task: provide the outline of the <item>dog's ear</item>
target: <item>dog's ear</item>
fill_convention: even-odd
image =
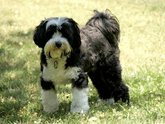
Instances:
[[[34,32],[33,39],[36,45],[41,48],[44,48],[46,41],[45,37],[46,25],[47,21],[45,20],[43,21],[41,21],[41,22],[36,28]]]
[[[78,26],[77,22],[76,22],[72,19],[71,18],[68,20],[73,28],[73,39],[74,37],[73,41],[72,45],[71,45],[73,49],[73,50],[79,48],[81,44],[80,31],[80,30]]]

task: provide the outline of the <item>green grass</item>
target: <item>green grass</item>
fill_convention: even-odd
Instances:
[[[121,124],[125,123],[130,124],[134,123],[157,124],[161,124],[165,123],[165,31],[165,0],[118,0],[114,1],[106,0],[86,0],[82,1],[76,0],[9,0],[0,0],[0,80],[0,123],[26,123],[30,124],[37,123],[72,123],[70,124],[84,123]],[[124,105],[102,105],[97,103],[98,95],[91,82],[90,83],[89,103],[91,107],[88,114],[83,116],[75,115],[70,113],[70,106],[72,97],[70,85],[62,86],[58,86],[60,109],[52,114],[48,114],[42,111],[39,78],[40,75],[39,58],[40,51],[33,42],[32,38],[35,27],[46,17],[63,16],[71,17],[78,22],[80,27],[86,23],[86,22],[93,14],[92,10],[97,9],[101,11],[105,10],[106,8],[110,9],[119,19],[121,28],[121,40],[119,45],[121,52],[120,58],[123,69],[123,78],[125,82],[129,87],[130,91],[130,96],[131,106],[128,107]]]

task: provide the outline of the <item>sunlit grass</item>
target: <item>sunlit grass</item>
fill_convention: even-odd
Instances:
[[[6,0],[0,0],[0,6],[0,70],[0,122],[5,124],[8,123],[77,123],[115,123],[121,124],[126,123],[130,124],[135,123],[140,123],[161,124],[165,123],[165,65],[165,32],[165,0],[118,0],[114,1],[104,0],[86,0],[82,1],[76,0],[23,0],[14,0],[10,1]],[[66,16],[72,18],[79,23],[79,26],[83,26],[86,22],[93,14],[92,10],[97,9],[101,11],[105,10],[106,8],[110,9],[119,19],[121,28],[121,36],[119,45],[121,53],[120,57],[123,70],[123,78],[125,82],[129,87],[131,96],[130,100],[131,104],[129,107],[124,105],[102,105],[97,103],[98,95],[90,81],[89,103],[91,107],[88,114],[83,116],[75,115],[70,113],[70,106],[72,97],[70,85],[62,86],[57,87],[60,106],[60,110],[51,114],[48,114],[42,111],[39,78],[41,74],[39,57],[40,51],[33,42],[32,38],[35,27],[45,18],[51,17]]]

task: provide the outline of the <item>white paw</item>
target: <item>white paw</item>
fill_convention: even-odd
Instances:
[[[89,105],[78,106],[76,105],[71,105],[71,112],[73,113],[77,112],[75,113],[86,114],[87,114],[88,111],[90,107],[89,106]]]
[[[58,110],[59,106],[57,96],[54,90],[48,90],[46,91],[42,90],[41,92],[42,96],[42,100],[43,108],[44,111],[49,113],[54,111],[57,110]]]
[[[86,114],[88,111],[90,107],[89,108],[88,99],[88,94],[89,88],[79,89],[77,88],[73,88],[72,90],[73,96],[71,107],[71,112],[74,113],[74,112],[82,114]]]
[[[53,106],[47,105],[43,105],[43,110],[48,113],[54,112],[55,111],[59,109],[59,106],[57,105],[51,105]]]
[[[113,104],[114,103],[114,99],[112,98],[104,100],[102,99],[98,99],[97,102],[103,104]]]

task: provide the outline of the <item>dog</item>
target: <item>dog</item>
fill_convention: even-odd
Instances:
[[[41,69],[42,75],[40,79],[42,89],[41,92],[42,98],[43,110],[49,113],[58,110],[59,106],[57,96],[56,86],[63,84],[71,84],[73,97],[71,105],[71,112],[81,113],[86,114],[90,108],[88,102],[88,94],[89,90],[88,83],[88,77],[92,80],[93,84],[98,91],[99,97],[101,103],[111,104],[116,103],[119,101],[129,104],[129,90],[127,86],[123,82],[121,73],[122,71],[119,58],[120,51],[119,50],[118,44],[120,36],[120,27],[117,19],[108,9],[104,11],[106,12],[101,12],[94,10],[95,15],[87,22],[85,26],[79,28],[77,23],[72,18],[64,17],[54,17],[48,18],[42,21],[36,28],[34,32],[33,38],[34,42],[38,47],[42,49],[40,57],[41,63]]]

